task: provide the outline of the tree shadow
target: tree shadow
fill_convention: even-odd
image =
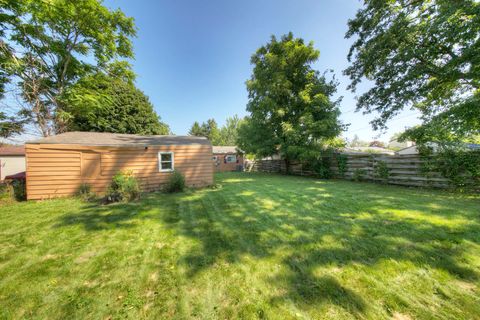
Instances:
[[[324,181],[303,178],[248,174],[222,174],[220,179],[221,189],[205,189],[194,192],[172,196],[152,194],[142,201],[126,205],[102,206],[87,206],[81,211],[64,216],[57,226],[82,225],[89,231],[134,227],[139,219],[152,219],[164,224],[178,235],[192,239],[198,243],[181,256],[179,262],[186,267],[188,277],[192,278],[211,267],[218,261],[237,263],[246,255],[256,258],[274,257],[285,248],[285,252],[280,261],[288,272],[283,276],[288,286],[286,293],[273,299],[289,299],[310,305],[326,302],[334,303],[354,315],[364,314],[368,306],[362,297],[330,275],[315,276],[313,269],[330,265],[344,266],[354,264],[372,266],[384,260],[407,261],[419,267],[427,266],[445,271],[461,280],[473,282],[478,279],[477,271],[461,262],[466,249],[465,242],[480,243],[479,212],[472,209],[477,205],[477,199],[472,199],[472,207],[459,209],[450,196],[436,193],[438,197],[432,198],[432,192],[363,184],[354,185],[350,182]],[[321,246],[326,239],[338,245],[333,247]],[[264,281],[277,282],[275,276]],[[459,224],[449,225],[445,221],[455,222]],[[418,212],[417,217],[409,213]]]

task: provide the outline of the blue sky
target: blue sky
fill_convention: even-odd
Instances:
[[[134,17],[139,35],[134,39],[135,59],[132,64],[138,76],[136,85],[148,95],[162,119],[169,124],[174,134],[186,134],[192,122],[215,118],[219,124],[223,124],[226,117],[236,114],[242,116],[246,115],[245,107],[248,99],[245,84],[251,73],[250,58],[257,48],[266,43],[272,34],[279,36],[291,31],[297,36],[313,42],[322,55],[314,67],[319,70],[333,69],[339,81],[338,96],[343,96],[341,121],[352,124],[344,136],[351,137],[355,134],[366,140],[372,139],[380,134],[371,130],[369,120],[373,117],[351,112],[355,107],[354,94],[346,90],[349,80],[342,75],[342,71],[348,65],[346,57],[351,41],[344,39],[348,19],[353,17],[360,6],[360,0],[244,0],[240,1],[226,0],[207,0],[201,1],[171,0],[153,1],[109,0],[104,3],[111,8],[119,8],[129,16]],[[386,141],[392,134],[418,122],[414,112],[407,110],[390,124],[390,129],[379,138]]]

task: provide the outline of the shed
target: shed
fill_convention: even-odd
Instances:
[[[242,171],[244,167],[244,152],[235,146],[213,146],[213,159],[215,170],[219,172],[230,171]]]
[[[4,147],[0,147],[0,181],[4,180],[6,176],[13,175],[20,173],[25,171],[25,150],[24,146],[8,146]]]
[[[27,183],[27,199],[44,199],[72,195],[76,193],[81,184],[89,184],[94,192],[101,194],[105,192],[109,185],[114,174],[122,170],[131,170],[139,180],[143,191],[151,191],[159,189],[166,181],[174,169],[183,173],[188,187],[199,187],[213,184],[212,146],[205,137],[179,136],[143,136],[139,135],[87,132],[69,132],[26,143]]]

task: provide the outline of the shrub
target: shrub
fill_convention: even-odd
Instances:
[[[23,179],[15,179],[9,183],[9,191],[11,194],[12,198],[16,200],[17,201],[22,201],[26,200],[26,181]]]
[[[95,195],[91,190],[91,185],[87,183],[82,183],[79,188],[76,195],[85,200],[90,200],[95,197]]]
[[[184,190],[185,188],[185,179],[182,173],[176,170],[174,170],[169,177],[165,186],[164,190],[169,193],[180,192]]]
[[[448,179],[453,187],[458,189],[461,191],[465,191],[479,187],[480,177],[480,151],[465,151],[445,150],[436,154],[437,166],[438,170],[442,175],[444,177]]]
[[[140,188],[137,180],[134,176],[132,171],[119,171],[113,176],[111,184],[107,191],[106,198],[105,196],[107,202],[126,202],[134,200],[139,198],[140,194]]]
[[[322,179],[328,179],[332,178],[333,174],[331,168],[331,157],[329,156],[318,156],[320,157],[305,160],[302,165],[303,165],[303,170],[309,171],[307,170],[313,171],[316,176]]]
[[[361,181],[364,180],[366,173],[366,171],[367,170],[358,168],[354,170],[353,175],[353,180],[357,181]]]
[[[17,179],[19,180],[14,180],[11,184],[13,188],[13,195],[16,201],[25,201],[27,197],[26,194],[26,181],[22,179]]]
[[[374,172],[376,177],[380,178],[381,179],[385,182],[387,181],[390,175],[390,170],[388,167],[386,162],[384,161],[378,161],[376,164]]]
[[[444,178],[448,179],[450,186],[459,191],[467,191],[478,190],[480,187],[480,150],[466,150],[456,147],[443,147],[435,153],[433,150],[426,148],[421,149],[421,155],[423,160],[422,165],[422,172],[425,177],[429,178],[433,176],[435,172],[439,172]]]
[[[347,166],[347,163],[348,157],[344,154],[337,154],[336,158],[337,160],[338,172],[340,177],[344,178],[348,168]]]

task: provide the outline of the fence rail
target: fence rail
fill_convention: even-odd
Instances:
[[[391,184],[407,186],[447,188],[450,186],[450,181],[438,172],[424,172],[422,164],[426,161],[418,155],[409,155],[395,156],[371,154],[360,154],[342,153],[346,158],[346,169],[343,175],[339,172],[337,157],[338,153],[331,158],[331,170],[335,177],[349,179],[360,178],[360,180],[380,182]],[[252,171],[276,173],[287,173],[285,161],[281,160],[257,160],[248,162],[246,166],[246,171]],[[292,162],[289,166],[289,172],[294,175],[311,176],[317,175],[313,171],[305,169],[305,166],[299,162]],[[376,168],[381,162],[385,163],[388,169],[388,178],[380,177],[376,172]]]

